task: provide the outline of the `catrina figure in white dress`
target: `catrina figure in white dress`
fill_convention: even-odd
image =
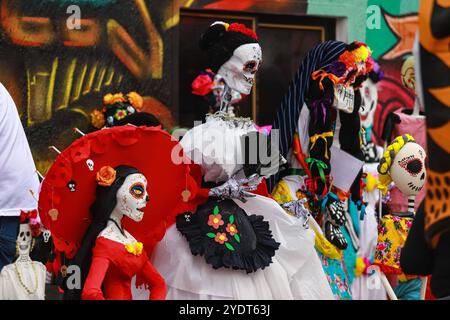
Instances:
[[[155,266],[165,278],[168,290],[166,299],[334,299],[314,247],[314,232],[306,228],[303,221],[287,215],[272,198],[249,192],[259,188],[256,192],[261,193],[263,178],[273,173],[283,161],[265,134],[259,132],[251,119],[232,117],[227,112],[231,88],[247,95],[251,90],[256,72],[260,66],[262,58],[261,48],[253,31],[240,24],[216,22],[202,35],[200,46],[209,54],[212,71],[221,75],[225,82],[220,111],[207,117],[205,123],[195,127],[186,133],[181,142],[185,153],[201,171],[202,188],[209,189],[205,202],[191,212],[179,214],[175,225],[168,229],[166,235],[157,246],[152,259]]]
[[[31,260],[30,253],[34,244],[35,240],[40,234],[40,223],[36,210],[28,212],[21,212],[19,230],[16,243],[16,251],[17,259],[11,264],[7,265],[1,270],[0,277],[0,300],[44,300],[45,296],[46,270],[45,266],[41,262]]]

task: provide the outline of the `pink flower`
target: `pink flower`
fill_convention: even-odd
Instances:
[[[213,86],[213,82],[211,77],[207,74],[201,74],[195,78],[191,85],[193,94],[201,96],[204,96],[211,92]]]
[[[220,228],[218,227],[224,225],[224,221],[222,220],[222,216],[219,214],[216,215],[212,214],[210,216],[209,214],[209,219],[207,223],[207,224],[215,229],[216,229]]]

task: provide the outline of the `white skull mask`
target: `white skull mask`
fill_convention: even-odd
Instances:
[[[144,213],[147,203],[149,199],[146,188],[147,188],[147,181],[144,175],[136,173],[131,175],[127,176],[123,184],[117,192],[117,209],[124,215],[137,222],[141,221],[143,219]]]
[[[262,51],[260,45],[257,43],[250,43],[239,46],[234,52],[232,57],[225,63],[221,67],[218,72],[224,79],[227,85],[232,89],[246,95],[250,94],[256,73],[260,67],[262,60]]]
[[[377,106],[378,96],[377,89],[376,85],[370,78],[364,81],[360,90],[362,99],[362,105],[359,112],[361,117],[361,125],[365,128],[369,128],[373,123],[374,114]]]
[[[396,186],[400,191],[406,195],[417,195],[422,188],[426,180],[425,160],[426,156],[425,150],[418,144],[413,142],[408,142],[401,148],[395,157],[390,168],[390,175]]]
[[[19,225],[19,232],[17,238],[18,255],[21,256],[29,256],[31,249],[32,236],[31,229],[28,223],[24,223]]]

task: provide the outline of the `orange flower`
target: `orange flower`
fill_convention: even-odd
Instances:
[[[118,93],[114,94],[115,95],[108,93],[110,94],[105,95],[103,99],[103,103],[106,105],[111,105],[117,102],[126,102],[126,100],[123,95],[122,93]]]
[[[215,241],[221,244],[223,244],[228,241],[228,239],[225,233],[221,233],[219,232],[216,234]]]
[[[222,216],[219,214],[216,215],[212,214],[210,216],[209,214],[209,219],[207,223],[207,224],[215,229],[216,229],[220,228],[218,227],[224,225],[224,221],[222,220]]]
[[[138,111],[139,111],[142,109],[144,101],[142,96],[135,92],[131,92],[127,94],[128,99],[131,105]]]
[[[238,234],[238,231],[235,224],[227,224],[226,230],[231,236],[235,236],[233,235]]]
[[[114,181],[115,181],[116,177],[116,173],[115,169],[109,166],[104,166],[97,172],[96,179],[96,180],[100,186],[111,186]]]
[[[100,111],[97,109],[96,109],[92,111],[90,115],[91,119],[91,123],[95,128],[100,129],[105,125],[105,121],[104,114]]]

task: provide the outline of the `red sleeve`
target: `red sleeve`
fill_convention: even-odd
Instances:
[[[166,284],[163,278],[150,262],[148,259],[144,266],[140,272],[138,276],[143,278],[150,288],[150,295],[149,300],[165,300],[166,296]]]
[[[95,257],[94,255],[91,265],[88,276],[85,282],[82,293],[82,300],[105,300],[103,293],[101,289],[104,278],[109,267],[109,260],[103,257]]]

